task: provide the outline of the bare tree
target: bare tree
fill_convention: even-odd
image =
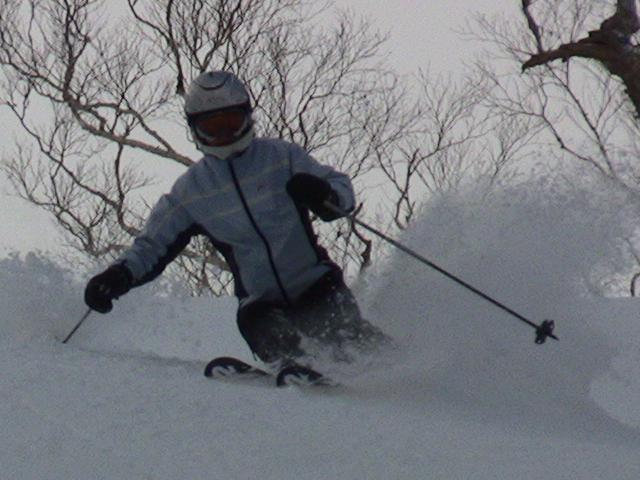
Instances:
[[[491,87],[484,103],[490,109],[504,118],[527,122],[532,135],[526,148],[535,150],[536,155],[564,162],[573,161],[584,166],[585,175],[595,175],[635,196],[640,195],[640,166],[636,159],[640,153],[638,115],[638,70],[640,66],[636,33],[639,27],[635,1],[549,0],[521,0],[520,15],[517,19],[479,17],[473,29],[473,37],[491,44],[485,55],[491,62],[477,62],[482,76],[490,82]],[[629,247],[633,255],[638,246],[630,242]]]
[[[52,213],[74,249],[95,258],[115,258],[141,229],[150,207],[145,198],[156,196],[151,173],[174,165],[173,171],[191,165],[193,151],[183,119],[182,100],[186,85],[198,74],[209,69],[230,70],[246,81],[253,97],[258,134],[295,141],[319,159],[349,174],[360,192],[357,214],[373,218],[386,230],[405,229],[428,193],[454,187],[470,175],[495,176],[520,147],[521,137],[500,127],[495,114],[478,110],[484,86],[467,83],[453,86],[449,80],[432,80],[427,73],[420,77],[417,88],[388,69],[382,50],[386,38],[367,21],[347,12],[337,12],[324,28],[315,21],[318,13],[325,13],[332,4],[293,0],[125,0],[125,13],[114,22],[103,21],[113,3],[102,0],[0,0],[0,103],[14,115],[26,136],[3,161],[3,168],[22,197]],[[193,241],[176,263],[176,272],[196,292],[226,293],[231,281],[223,260],[207,241]],[[373,262],[374,252],[371,240],[347,221],[318,226],[322,236],[345,267],[353,273]],[[373,206],[382,191],[388,204],[382,216]]]
[[[493,60],[491,64],[484,62],[479,65],[484,77],[492,83],[491,93],[486,100],[487,107],[511,118],[527,119],[539,134],[535,141],[538,150],[559,158],[569,158],[578,161],[633,191],[637,190],[640,171],[637,165],[628,161],[632,152],[636,151],[638,127],[625,83],[611,71],[590,60],[573,60],[571,56],[562,57],[562,62],[551,62],[561,57],[546,54],[565,50],[563,46],[584,43],[580,39],[587,35],[594,39],[600,36],[593,29],[595,25],[609,25],[607,13],[614,5],[609,2],[597,2],[582,0],[567,0],[555,1],[539,0],[535,2],[523,1],[521,22],[500,18],[492,19],[480,18],[475,36],[496,46],[488,54]],[[629,44],[629,54],[636,49]],[[522,70],[526,71],[524,75],[517,74]]]
[[[374,154],[378,167],[387,180],[387,188],[390,192],[387,204],[397,229],[404,229],[410,224],[424,200],[434,193],[455,190],[467,182],[484,182],[489,190],[498,179],[507,179],[509,166],[528,154],[525,148],[532,137],[531,121],[512,118],[486,106],[486,98],[492,85],[482,72],[474,71],[457,80],[449,76],[435,76],[428,72],[420,72],[418,79],[418,94],[413,96],[415,107],[414,114],[405,127],[405,135],[389,149],[377,149]]]
[[[627,93],[636,110],[636,115],[640,117],[640,49],[634,40],[634,36],[640,29],[636,0],[617,0],[612,6],[613,14],[602,21],[598,28],[590,31],[579,39],[572,38],[558,45],[550,44],[545,34],[548,29],[546,15],[550,6],[542,2],[540,10],[544,10],[542,18],[546,25],[541,25],[532,9],[536,1],[522,0],[522,10],[527,22],[528,28],[535,40],[537,50],[522,66],[523,71],[557,60],[567,61],[571,58],[581,58],[594,60],[603,66],[610,74],[619,77],[625,85]],[[553,25],[559,27],[567,27],[576,32],[582,15],[592,13],[593,6],[596,2],[590,2],[592,6],[587,7],[584,2],[574,2],[574,21],[572,25]]]
[[[116,256],[140,230],[149,206],[143,200],[153,180],[144,173],[170,164],[188,166],[193,162],[184,140],[188,132],[183,123],[181,93],[194,76],[209,69],[229,69],[247,81],[253,97],[260,133],[296,141],[317,157],[349,173],[355,179],[373,169],[370,152],[382,144],[389,146],[400,138],[405,113],[396,102],[401,87],[396,76],[385,67],[380,48],[385,40],[366,20],[357,21],[351,14],[339,13],[329,29],[316,27],[311,18],[326,5],[311,7],[303,0],[237,0],[233,1],[127,0],[128,13],[113,24],[105,23],[107,2],[96,0],[0,0],[0,63],[2,67],[1,104],[12,112],[27,136],[4,161],[2,166],[21,196],[52,213],[74,247],[96,258]],[[206,242],[194,242],[177,263],[194,290],[226,291],[229,281],[224,263]],[[360,253],[368,248],[362,236],[334,230],[324,230],[345,263],[367,263]],[[180,138],[175,134],[177,124],[185,135]]]

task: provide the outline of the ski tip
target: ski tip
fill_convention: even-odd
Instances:
[[[252,365],[246,363],[241,360],[231,357],[217,357],[210,361],[206,366],[204,372],[205,377],[210,378],[223,378],[232,376],[243,375],[268,376],[268,373]]]
[[[338,386],[338,383],[318,372],[310,368],[301,366],[290,366],[281,370],[277,376],[276,383],[278,387],[295,386],[301,387],[314,386],[333,387]]]

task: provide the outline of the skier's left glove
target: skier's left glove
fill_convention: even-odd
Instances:
[[[101,313],[107,313],[111,311],[113,307],[113,300],[118,298],[129,291],[133,282],[133,278],[129,269],[124,264],[117,264],[110,267],[106,270],[90,279],[85,290],[85,303],[92,309]]]
[[[332,210],[327,208],[324,204],[327,201],[334,205],[338,205],[338,197],[335,191],[331,187],[328,181],[310,174],[302,173],[294,174],[287,183],[286,188],[288,193],[295,203],[308,208],[317,215],[324,221],[331,221],[341,216]]]

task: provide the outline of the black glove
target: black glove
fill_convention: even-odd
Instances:
[[[294,175],[287,183],[286,188],[288,193],[296,203],[308,208],[325,221],[333,220],[340,217],[341,215],[326,207],[323,202],[327,201],[335,205],[339,204],[336,192],[331,187],[328,181],[312,175],[304,173],[299,173]]]
[[[103,272],[93,277],[88,283],[85,290],[85,303],[92,309],[101,313],[107,313],[111,311],[113,307],[113,300],[118,298],[128,292],[132,285],[133,278],[129,269],[121,263],[110,267]]]

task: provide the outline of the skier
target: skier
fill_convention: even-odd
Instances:
[[[154,280],[186,246],[193,235],[204,234],[225,258],[234,278],[235,293],[239,300],[237,323],[241,334],[255,355],[274,370],[301,360],[305,354],[303,338],[309,338],[331,347],[339,355],[348,346],[363,348],[374,347],[387,339],[381,331],[362,318],[353,295],[344,282],[342,271],[319,245],[310,220],[309,210],[326,222],[341,217],[324,204],[328,201],[346,212],[353,211],[355,201],[351,183],[347,176],[319,163],[298,145],[277,139],[255,138],[250,97],[246,87],[234,74],[220,71],[202,73],[192,82],[185,98],[185,115],[197,147],[205,155],[177,180],[169,193],[161,197],[153,209],[144,230],[114,264],[88,282],[85,292],[85,301],[91,309],[104,313],[111,311],[113,301],[133,288]]]

